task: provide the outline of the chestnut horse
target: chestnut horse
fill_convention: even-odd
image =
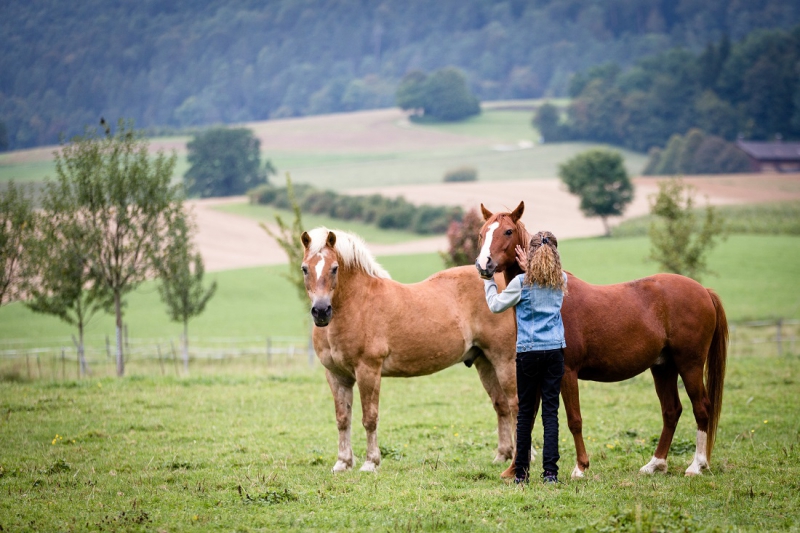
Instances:
[[[673,274],[658,274],[630,282],[603,286],[589,284],[568,273],[568,294],[563,301],[562,316],[565,329],[565,373],[560,385],[569,428],[574,438],[577,462],[571,477],[580,479],[590,464],[583,440],[578,387],[578,379],[606,382],[616,382],[628,379],[650,369],[662,410],[663,427],[653,458],[639,470],[643,473],[667,472],[667,456],[682,409],[678,393],[677,378],[681,377],[691,401],[697,428],[695,456],[685,475],[697,475],[706,468],[713,448],[721,406],[727,354],[728,327],[725,312],[717,294],[689,278]],[[494,214],[481,205],[485,222],[480,234],[482,248],[475,265],[483,277],[502,271],[507,283],[523,271],[516,262],[515,249],[517,245],[527,248],[530,237],[520,219],[525,206],[522,201],[514,211]],[[514,475],[510,468],[503,475]]]
[[[495,462],[513,458],[513,434],[516,423],[517,403],[515,372],[515,324],[512,316],[493,315],[488,309],[478,274],[471,266],[452,268],[438,273],[419,283],[407,285],[392,281],[389,275],[373,258],[360,238],[346,232],[317,228],[301,235],[305,250],[302,265],[305,286],[312,303],[311,312],[315,325],[312,337],[315,350],[326,371],[326,376],[333,395],[339,436],[338,458],[332,470],[338,472],[353,468],[354,460],[350,438],[354,384],[358,385],[363,411],[362,422],[367,434],[367,449],[362,471],[374,471],[380,463],[381,456],[377,441],[379,394],[382,377],[407,377],[431,374],[461,362],[475,364],[484,387],[490,396],[498,418],[498,447]]]

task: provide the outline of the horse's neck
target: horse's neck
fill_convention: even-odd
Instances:
[[[335,290],[332,303],[334,308],[340,308],[345,306],[351,302],[360,302],[360,305],[364,305],[365,301],[369,303],[369,289],[374,286],[376,281],[383,281],[383,279],[374,277],[357,268],[349,268],[345,269],[340,269],[336,292]]]

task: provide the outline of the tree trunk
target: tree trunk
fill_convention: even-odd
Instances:
[[[82,321],[79,321],[78,328],[79,326],[79,335],[78,354],[80,365],[81,375],[84,376],[88,375],[88,366],[85,359],[84,342],[84,326]]]
[[[605,231],[605,236],[610,238],[611,234],[610,229],[608,222],[607,217],[601,217],[601,219],[603,223]]]
[[[184,331],[183,335],[184,339],[183,346],[183,354],[184,370],[187,376],[189,371],[189,366],[188,343],[188,320],[184,320]]]
[[[114,296],[116,323],[116,339],[117,349],[116,354],[117,372],[117,376],[120,377],[124,376],[124,364],[122,338],[122,322],[121,301],[121,297],[120,293],[115,291]]]

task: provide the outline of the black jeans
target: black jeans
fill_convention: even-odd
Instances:
[[[517,454],[515,461],[515,475],[519,478],[527,478],[530,466],[531,435],[539,394],[541,394],[541,413],[544,434],[542,461],[543,470],[557,473],[559,456],[558,447],[558,416],[560,385],[564,372],[564,354],[562,348],[554,350],[535,351],[518,353],[516,358],[517,386],[519,406],[516,435]]]

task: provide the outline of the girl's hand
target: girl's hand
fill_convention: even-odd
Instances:
[[[515,249],[518,263],[520,267],[524,270],[527,268],[527,257],[526,253],[521,246],[517,245]]]

